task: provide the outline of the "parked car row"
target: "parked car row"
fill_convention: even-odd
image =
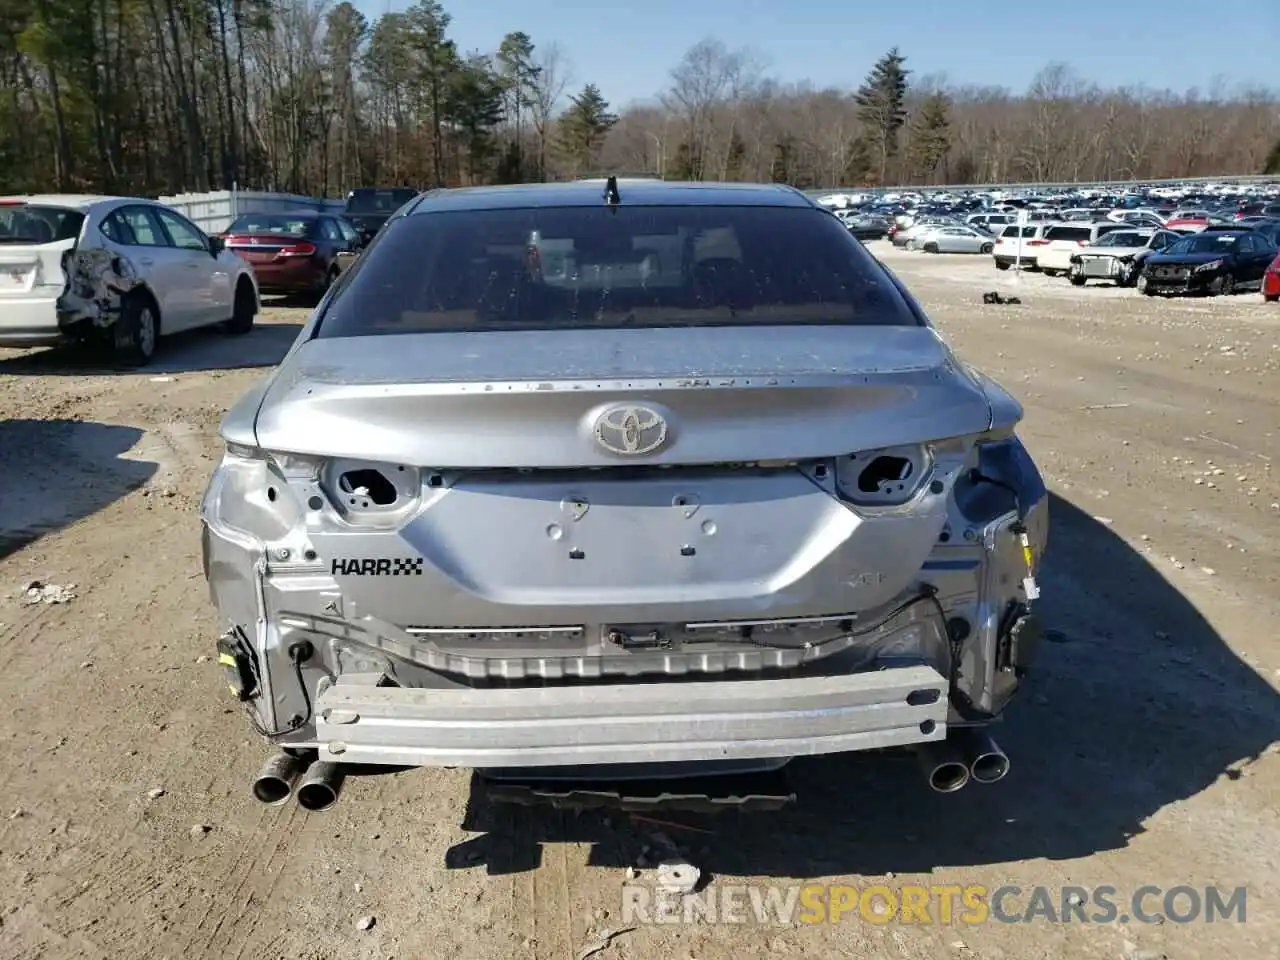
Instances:
[[[997,269],[1006,270],[1012,266],[1051,275],[1065,275],[1073,285],[1084,286],[1091,280],[1105,280],[1152,296],[1188,293],[1226,295],[1245,290],[1260,290],[1268,301],[1277,300],[1280,266],[1280,218],[1242,226],[1230,224],[1209,224],[1189,234],[1147,227],[1132,227],[1122,224],[1080,226],[1068,223],[1006,228],[992,253]]]
[[[251,330],[263,294],[301,295],[317,302],[392,214],[419,193],[409,188],[366,188],[349,193],[344,216],[315,211],[249,213],[236,218],[225,231],[210,235],[170,206],[151,199],[86,195],[0,196],[0,348],[86,343],[105,348],[120,362],[134,367],[149,362],[162,335],[211,325],[239,335]]]

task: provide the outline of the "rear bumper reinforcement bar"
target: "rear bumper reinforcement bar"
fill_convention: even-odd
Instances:
[[[839,676],[668,683],[598,684],[508,689],[415,689],[339,683],[322,691],[316,702],[316,742],[321,758],[340,762],[419,766],[532,767],[790,757],[901,746],[945,738],[949,686],[942,675],[929,666],[909,666]]]

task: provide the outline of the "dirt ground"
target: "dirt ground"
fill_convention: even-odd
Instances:
[[[1246,923],[902,924],[898,923],[638,925],[595,955],[599,960],[784,957],[1202,960],[1277,956],[1280,949],[1280,754],[1280,649],[1274,629],[1280,601],[1280,309],[1253,295],[1167,302],[1120,290],[994,272],[988,258],[896,252],[870,245],[909,284],[962,355],[1006,383],[1026,405],[1025,437],[1054,495],[1043,605],[1053,643],[998,739],[1014,761],[1004,782],[936,796],[909,762],[839,756],[795,764],[798,804],[786,813],[676,819],[707,834],[594,813],[490,812],[487,832],[462,829],[471,778],[465,771],[422,771],[350,780],[337,807],[321,814],[257,805],[247,787],[266,752],[227,697],[212,654],[216,622],[200,575],[197,506],[216,456],[221,413],[286,350],[306,313],[272,306],[248,339],[201,334],[170,343],[145,373],[109,373],[64,350],[0,354],[0,958],[130,958],[342,960],[349,958],[576,958],[602,929],[619,927],[624,874],[657,828],[682,844],[715,885],[803,880],[854,884],[1113,885],[1122,901],[1142,885],[1248,886]],[[30,581],[73,588],[66,603],[23,604]],[[984,306],[985,290],[1021,297],[1021,305]]]

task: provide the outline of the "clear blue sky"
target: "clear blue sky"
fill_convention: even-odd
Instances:
[[[615,107],[654,96],[667,85],[668,72],[691,45],[712,35],[731,48],[750,47],[765,56],[769,74],[785,81],[808,79],[818,86],[856,87],[878,55],[897,44],[918,75],[945,73],[950,82],[1000,85],[1021,91],[1048,60],[1066,60],[1087,78],[1109,86],[1142,83],[1155,88],[1207,88],[1218,75],[1231,87],[1244,83],[1280,87],[1280,0],[1071,0],[1051,4],[989,0],[906,0],[886,3],[869,0],[597,0],[478,0],[441,0],[453,19],[450,34],[461,50],[494,50],[505,31],[523,29],[537,44],[557,40],[571,61],[575,88],[594,81]],[[370,17],[407,7],[407,0],[353,0]]]

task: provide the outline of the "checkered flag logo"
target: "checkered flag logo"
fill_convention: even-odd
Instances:
[[[396,558],[393,562],[392,576],[409,575],[421,575],[423,572],[423,558]]]

